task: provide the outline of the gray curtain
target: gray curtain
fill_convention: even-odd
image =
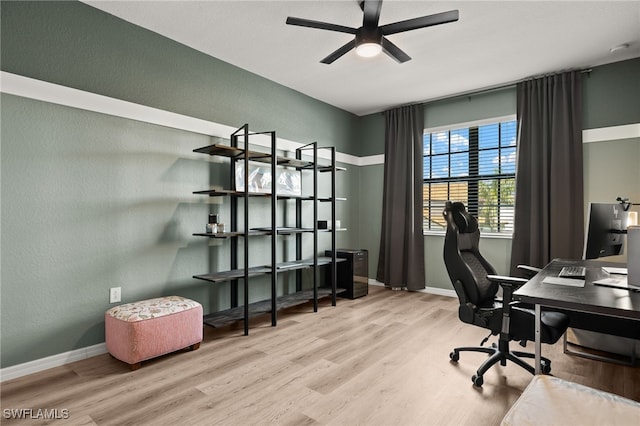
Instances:
[[[518,148],[516,183],[515,218],[511,258],[511,274],[516,274],[516,265],[521,264],[543,267],[553,258],[581,258],[584,240],[583,159],[582,132],[582,73],[574,71],[521,82],[517,86]]]
[[[409,290],[417,290],[425,288],[424,246],[423,229],[423,144],[424,118],[421,104],[397,108],[385,112],[385,155],[382,223],[377,275],[377,280],[389,287],[405,287]]]

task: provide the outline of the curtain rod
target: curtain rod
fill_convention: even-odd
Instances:
[[[513,87],[522,82],[564,73],[572,70],[565,71],[543,74],[496,85],[460,93],[452,95],[435,98],[424,101],[420,103],[430,103],[446,99],[451,99],[493,92]],[[580,70],[580,73],[584,74],[588,74],[592,72],[592,68]]]
[[[387,110],[408,106],[432,103],[447,99],[453,99],[481,94],[489,93],[513,87],[517,85],[518,83],[535,79],[559,74],[569,71],[558,72],[534,76],[492,86],[488,86],[483,88],[462,92],[456,94],[437,97],[426,100],[413,102],[404,104],[388,109]],[[584,74],[588,74],[592,72],[591,68],[580,70],[580,73]],[[385,112],[382,110],[381,114]]]

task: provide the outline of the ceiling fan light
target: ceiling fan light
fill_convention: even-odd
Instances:
[[[359,56],[364,57],[373,57],[377,55],[382,51],[382,47],[379,43],[371,42],[359,44],[356,48],[356,52]]]

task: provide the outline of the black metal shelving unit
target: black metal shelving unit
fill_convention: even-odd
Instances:
[[[230,201],[230,228],[224,232],[214,233],[193,233],[194,236],[229,240],[230,260],[229,269],[195,276],[193,278],[214,283],[231,282],[231,293],[230,308],[205,315],[203,320],[208,326],[219,327],[244,320],[244,335],[249,334],[249,319],[255,316],[270,313],[272,326],[277,325],[277,310],[312,301],[314,312],[318,310],[318,299],[331,296],[332,305],[336,306],[336,295],[340,290],[336,286],[337,273],[336,262],[345,260],[336,258],[336,222],[335,201],[345,199],[336,197],[335,172],[345,169],[335,166],[335,148],[319,148],[315,142],[296,149],[295,158],[277,155],[275,132],[252,133],[246,124],[231,135],[230,145],[216,144],[196,149],[196,153],[230,158],[230,182],[235,182],[234,162],[243,161],[245,190],[249,186],[249,161],[269,164],[274,181],[279,167],[287,167],[310,172],[313,180],[313,195],[299,195],[277,194],[277,185],[273,184],[270,193],[258,193],[234,189],[211,189],[192,192],[197,195],[206,195],[212,197],[228,197]],[[270,199],[271,209],[271,226],[253,229],[249,225],[249,199],[254,197],[266,197]],[[271,264],[250,267],[249,256],[250,239],[257,236],[271,236]],[[249,303],[250,279],[261,275],[271,275],[271,299]],[[296,227],[278,227],[278,201],[296,200]],[[278,248],[278,236],[296,236],[296,254],[294,261],[277,262]],[[278,272],[296,271],[296,293],[278,296]],[[332,229],[318,231],[318,202],[331,202]],[[331,257],[318,255],[318,232],[331,232]],[[318,197],[318,173],[331,175],[331,197]],[[251,136],[270,137],[270,153],[249,149]],[[302,206],[306,202],[313,202],[313,227],[303,227]],[[302,240],[304,234],[313,234],[313,258],[303,258]],[[319,287],[320,267],[330,265],[331,288]],[[303,290],[301,269],[313,268],[313,285],[311,290]],[[318,165],[318,149],[330,149],[330,165]],[[238,258],[239,238],[244,238],[243,266],[239,266]],[[240,280],[243,286],[243,300],[241,304],[238,299]],[[243,208],[240,212],[238,200],[243,200]],[[304,160],[302,155],[311,156],[313,160]],[[244,225],[240,230],[239,223],[242,219]]]

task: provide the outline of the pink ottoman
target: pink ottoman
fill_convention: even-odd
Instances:
[[[192,350],[198,349],[203,338],[203,312],[202,307],[198,302],[178,296],[169,296],[125,304],[111,308],[105,314],[105,328],[106,346],[109,353],[116,358],[129,364],[132,370],[138,369],[143,361],[189,347]]]

